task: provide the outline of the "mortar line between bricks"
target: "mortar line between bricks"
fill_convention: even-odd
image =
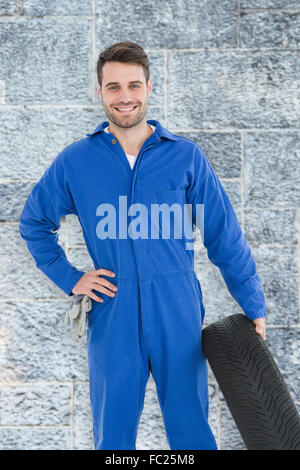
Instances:
[[[269,134],[272,133],[276,134],[281,133],[300,133],[300,127],[279,128],[271,128],[265,127],[264,129],[254,128],[241,128],[235,127],[225,128],[212,128],[208,129],[204,128],[194,128],[188,128],[184,129],[178,128],[168,128],[169,131],[175,133],[181,132],[182,133],[197,133],[216,134],[214,133],[223,134],[234,134],[243,131],[252,134],[261,134],[265,133]],[[94,111],[102,109],[100,105],[71,105],[67,104],[63,105],[41,105],[37,104],[35,105],[28,105],[25,109],[29,111],[29,106],[33,109],[60,109],[67,110],[68,108],[72,109],[89,110],[93,109]],[[23,105],[14,105],[0,104],[0,110],[13,109],[24,109]],[[149,105],[148,108],[151,109],[160,109],[164,110],[164,105]]]
[[[26,21],[37,19],[39,20],[48,19],[57,19],[61,20],[76,19],[88,19],[92,20],[93,18],[93,14],[89,15],[48,15],[44,14],[38,15],[24,15],[21,11],[21,14],[13,15],[0,15],[0,20],[4,20],[8,22],[9,19],[15,20],[16,19],[23,19]]]
[[[221,47],[215,46],[217,47],[190,48],[186,49],[168,48],[147,49],[147,52],[156,53],[160,53],[165,51],[169,53],[180,53],[211,52],[250,52],[250,53],[263,51],[283,51],[281,52],[290,51],[300,51],[300,47],[291,48],[283,47],[259,47],[247,48],[241,47],[243,48],[231,47]]]
[[[95,110],[103,110],[102,105],[100,104],[72,104],[68,103],[64,104],[55,104],[49,103],[45,104],[39,103],[35,104],[33,103],[31,104],[29,103],[25,105],[13,104],[4,103],[0,105],[0,109],[17,109],[26,110],[43,109],[41,110],[48,109],[61,109],[65,110],[70,109],[78,109],[82,110],[83,109],[88,111]],[[157,104],[158,105],[152,104],[147,107],[151,109],[163,108],[163,105]]]
[[[91,19],[95,14],[94,12],[90,15],[84,15],[80,14],[76,15],[49,15],[45,14],[39,15],[23,15],[22,12],[20,14],[14,15],[0,15],[0,18],[8,19],[12,18],[13,19],[19,17],[21,14],[22,18],[29,19],[51,18],[54,19],[58,18],[61,19],[65,19],[72,18],[77,19],[87,18]],[[300,9],[289,9],[272,7],[260,8],[240,8],[240,2],[238,3],[237,11],[239,16],[242,13],[257,13],[261,12],[270,13],[280,13],[295,14],[300,13]],[[17,7],[21,2],[17,0]]]
[[[237,3],[237,14],[236,31],[236,39],[237,47],[240,48],[240,18],[241,4],[240,0],[238,0]]]
[[[183,129],[179,128],[169,128],[169,132],[196,133],[203,133],[210,134],[216,133],[220,134],[237,133],[242,131],[249,133],[297,133],[300,131],[300,127],[294,127],[284,128],[276,127],[252,128],[243,127],[241,128],[237,127],[209,128],[211,129],[194,127],[192,128],[187,128]],[[0,104],[0,110],[13,109],[29,110],[32,109],[61,109],[65,110],[69,109],[92,110],[102,110],[102,105],[82,104],[68,104],[68,103],[60,105],[54,104],[29,104],[25,105],[11,104],[4,103],[6,104]],[[151,105],[149,104],[148,109],[164,109],[164,105],[155,104]]]
[[[71,393],[70,408],[70,449],[73,450],[74,450],[74,382],[73,382],[70,388]]]
[[[75,382],[73,381],[64,382],[52,381],[26,381],[22,382],[18,381],[10,381],[6,382],[4,381],[0,381],[0,386],[24,386],[22,385],[29,386],[37,385],[40,386],[51,386],[55,385],[72,386]],[[81,385],[83,384],[87,385],[89,384],[89,380],[76,380],[76,383]]]
[[[221,53],[228,52],[239,52],[237,53],[246,52],[252,53],[255,52],[270,52],[274,51],[281,52],[285,53],[291,51],[299,52],[300,48],[294,47],[254,47],[250,48],[242,47],[223,47],[218,46],[214,47],[185,48],[165,48],[147,49],[147,53],[162,53],[166,51],[169,53],[185,53],[205,52],[203,53],[212,52],[217,52]],[[37,16],[27,16],[22,15],[21,17],[16,15],[1,15],[0,20],[5,20],[1,22],[9,22],[9,20],[14,20],[22,18],[23,20],[28,21],[32,19],[58,19],[62,20],[75,19],[85,19],[92,20],[94,15],[81,15],[49,16],[45,15]],[[293,13],[300,13],[300,10],[296,11],[293,11]],[[287,12],[292,14],[292,11],[287,11]]]
[[[23,15],[22,8],[22,0],[16,0],[17,18],[18,17]]]
[[[296,247],[297,245],[297,243],[289,244],[269,243],[253,243],[249,242],[249,245],[252,247],[261,247],[278,248],[283,248]]]
[[[206,133],[216,133],[225,134],[232,133],[232,134],[240,132],[254,133],[287,132],[296,132],[300,131],[300,127],[298,128],[270,128],[266,127],[262,129],[263,128],[250,128],[244,127],[240,128],[236,127],[210,128],[211,129],[203,128],[199,128],[193,127],[195,128],[188,128],[182,129],[178,128],[174,129],[168,129],[172,132],[186,132],[193,133],[197,132]]]
[[[0,425],[0,429],[26,429],[30,428],[39,429],[59,429],[68,430],[70,426],[66,425],[33,425],[29,424],[27,425]]]
[[[96,105],[97,99],[97,90],[96,92],[97,83],[96,64],[97,60],[96,59],[96,10],[96,0],[93,0],[92,5],[93,12],[92,27],[92,80],[92,99],[94,104]]]
[[[164,115],[165,127],[167,127],[167,101],[168,85],[167,87],[168,80],[168,76],[167,72],[168,66],[167,61],[168,63],[168,53],[166,49],[164,52],[164,96],[163,111]]]
[[[241,216],[242,228],[244,235],[245,233],[245,210],[244,189],[244,180],[245,176],[244,165],[244,136],[243,132],[240,132],[240,151],[241,165],[240,182],[240,186],[241,206]]]
[[[298,209],[298,206],[272,206],[260,207],[252,206],[254,207],[248,206],[247,205],[246,210],[250,211],[253,210],[276,210],[281,211],[294,210],[294,211]]]
[[[297,241],[296,250],[296,256],[297,258],[296,263],[297,267],[298,293],[298,320],[300,324],[300,246],[299,248],[300,240],[300,209],[298,208],[296,212],[296,233],[297,231],[296,237]]]
[[[273,12],[277,13],[278,12],[291,14],[300,13],[300,9],[291,9],[277,8],[273,7],[275,8],[241,8],[240,12],[243,13],[264,12],[268,12],[273,13]]]

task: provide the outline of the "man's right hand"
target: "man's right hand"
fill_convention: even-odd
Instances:
[[[88,272],[83,275],[73,288],[72,293],[76,295],[83,294],[87,295],[94,300],[98,302],[104,302],[103,298],[93,293],[92,290],[98,291],[111,297],[115,297],[115,291],[117,291],[117,287],[112,283],[106,279],[101,277],[101,275],[105,275],[111,277],[115,277],[115,273],[109,270],[104,268],[100,268],[100,269]]]

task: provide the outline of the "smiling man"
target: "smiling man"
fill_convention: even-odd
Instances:
[[[138,64],[134,64],[118,62],[106,61],[103,66],[98,72],[109,79],[102,82],[102,92],[99,83],[97,92],[101,98],[104,111],[109,121],[109,126],[108,131],[115,135],[125,152],[134,157],[137,155],[142,145],[145,141],[152,133],[155,127],[147,124],[146,119],[148,100],[152,90],[152,81],[150,77],[147,84],[145,74],[142,66]]]
[[[111,46],[100,54],[97,65],[98,93],[108,120],[100,123],[95,130],[62,150],[30,193],[20,217],[20,232],[39,269],[67,294],[87,294],[94,304],[88,316],[87,336],[91,403],[95,449],[134,449],[147,381],[151,372],[155,381],[168,441],[171,449],[217,450],[216,441],[208,422],[208,397],[207,366],[201,343],[204,314],[201,287],[194,270],[194,251],[186,249],[187,236],[148,238],[128,236],[126,231],[116,237],[98,237],[99,222],[104,214],[98,209],[103,203],[122,213],[122,225],[126,228],[134,215],[120,206],[120,196],[126,196],[130,205],[138,204],[147,209],[148,218],[153,204],[176,205],[183,210],[186,204],[191,204],[190,220],[193,227],[198,226],[196,210],[198,204],[204,206],[203,241],[209,258],[219,269],[232,296],[256,326],[256,331],[265,338],[265,300],[255,263],[227,194],[202,149],[191,140],[170,132],[156,120],[146,120],[148,100],[152,90],[148,58],[143,48],[133,42],[121,42]],[[89,253],[96,269],[89,272],[80,271],[68,261],[57,237],[61,217],[70,213],[78,215]],[[161,236],[164,228],[159,220],[156,225]],[[115,233],[120,234],[120,223],[117,219]]]

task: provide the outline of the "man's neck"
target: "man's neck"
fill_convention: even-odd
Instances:
[[[146,125],[141,127],[140,131],[137,134],[136,130],[134,133],[128,132],[127,133],[119,131],[119,128],[109,125],[108,132],[112,132],[115,135],[125,152],[132,155],[137,155],[144,142],[148,139],[153,132],[153,129],[146,122]],[[133,128],[129,129],[129,131]]]
[[[152,132],[153,134],[153,130],[152,127],[148,124],[147,125],[151,131],[150,134],[150,136]],[[111,133],[110,127],[109,125],[107,129],[109,133],[110,131]]]

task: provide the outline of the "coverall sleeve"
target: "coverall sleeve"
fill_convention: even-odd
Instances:
[[[260,280],[250,248],[243,233],[229,198],[215,172],[202,149],[196,144],[194,152],[194,167],[191,182],[187,190],[187,198],[192,210],[193,226],[197,226],[200,230],[209,260],[218,267],[230,293],[250,320],[266,316],[266,303]],[[202,204],[204,215],[200,224],[201,217],[196,219],[196,204]]]
[[[21,236],[26,242],[28,249],[35,261],[36,267],[39,269],[51,280],[69,296],[72,296],[72,289],[85,272],[77,270],[68,260],[64,250],[58,243],[58,234],[54,232],[60,228],[60,218],[65,215],[73,213],[77,214],[76,208],[65,176],[63,156],[62,151],[54,160],[50,166],[32,189],[27,199],[21,214],[19,222],[19,232]]]

